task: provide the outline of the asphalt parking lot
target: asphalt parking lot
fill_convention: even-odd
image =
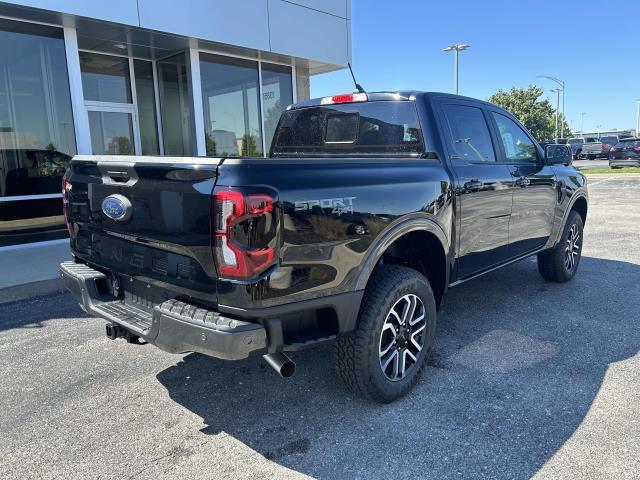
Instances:
[[[581,170],[598,169],[609,169],[609,163],[608,159],[598,158],[600,159],[588,160],[575,160],[572,162],[573,166]]]
[[[175,356],[148,346],[134,346],[104,338],[104,322],[85,316],[68,294],[0,305],[0,479],[51,478],[240,478],[488,478],[639,478],[640,450],[640,177],[619,176],[590,178],[590,207],[580,271],[572,283],[559,285],[544,283],[530,259],[451,290],[439,319],[436,350],[421,382],[408,397],[385,407],[348,396],[336,380],[328,347],[295,354],[299,372],[288,381],[277,377],[259,358],[231,364],[195,354]]]

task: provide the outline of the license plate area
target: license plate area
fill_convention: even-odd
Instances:
[[[124,303],[149,312],[150,314],[154,307],[168,300],[176,297],[176,294],[141,280],[131,277],[121,275],[117,278],[120,286],[119,297]]]

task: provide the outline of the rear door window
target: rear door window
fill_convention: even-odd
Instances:
[[[404,155],[417,156],[424,152],[423,137],[414,101],[373,101],[301,108],[285,112],[280,120],[272,146],[272,156],[281,156],[328,155],[332,154],[349,155]]]
[[[488,126],[482,110],[476,107],[466,105],[452,104],[444,104],[443,108],[447,123],[450,141],[454,154],[451,160],[461,160],[469,162],[496,162],[495,152]]]

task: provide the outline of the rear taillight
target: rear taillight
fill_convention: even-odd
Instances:
[[[277,216],[275,210],[273,197],[266,194],[244,193],[237,190],[225,190],[214,193],[213,216],[213,233],[212,244],[214,256],[220,276],[238,279],[249,279],[254,277],[276,262],[277,244]]]
[[[614,147],[613,147],[610,149],[610,153],[614,153],[618,150]]]
[[[72,230],[68,214],[68,199],[69,193],[72,189],[72,185],[67,181],[66,172],[62,179],[62,187],[63,209],[63,213],[65,221],[66,227],[70,235],[72,232]]]
[[[601,151],[604,152],[607,148],[607,144],[602,143],[601,146]]]
[[[353,93],[349,94],[345,94],[335,95],[331,97],[325,97],[321,99],[321,105],[338,104],[345,103],[362,102],[366,102],[368,99],[366,93]]]
[[[636,147],[635,147],[632,149],[636,152],[639,152],[640,154],[640,146]]]

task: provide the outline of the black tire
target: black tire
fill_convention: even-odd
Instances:
[[[338,376],[346,387],[353,392],[374,401],[385,403],[391,402],[407,394],[418,381],[433,347],[436,323],[436,303],[431,287],[426,278],[418,272],[409,268],[392,265],[381,265],[376,268],[367,286],[360,309],[356,330],[337,339],[334,348],[334,358]],[[390,327],[390,323],[405,317],[405,309],[401,310],[400,314],[393,315],[391,309],[398,313],[403,301],[407,303],[407,313],[410,309],[411,300],[416,304],[410,317],[416,321],[414,333],[410,326],[406,331],[400,322],[395,334]],[[397,376],[401,367],[396,366],[398,361],[405,365],[409,364],[404,375]],[[383,363],[395,354],[397,356],[391,360],[390,368],[383,370]],[[424,322],[417,323],[422,310],[424,314]],[[388,350],[389,354],[383,357],[381,350]],[[423,347],[417,352],[416,348],[421,341]],[[413,350],[410,354],[414,361],[404,351]],[[398,377],[392,380],[388,376],[394,374]],[[383,349],[383,343],[387,344],[391,348]],[[408,326],[413,320],[403,322]],[[421,308],[416,298],[423,304]]]
[[[538,254],[537,259],[538,269],[543,278],[548,281],[559,282],[566,282],[570,280],[575,276],[580,262],[583,242],[583,221],[579,214],[575,211],[571,211],[569,215],[563,230],[562,235],[558,243],[554,248]],[[568,258],[571,256],[572,260]]]

